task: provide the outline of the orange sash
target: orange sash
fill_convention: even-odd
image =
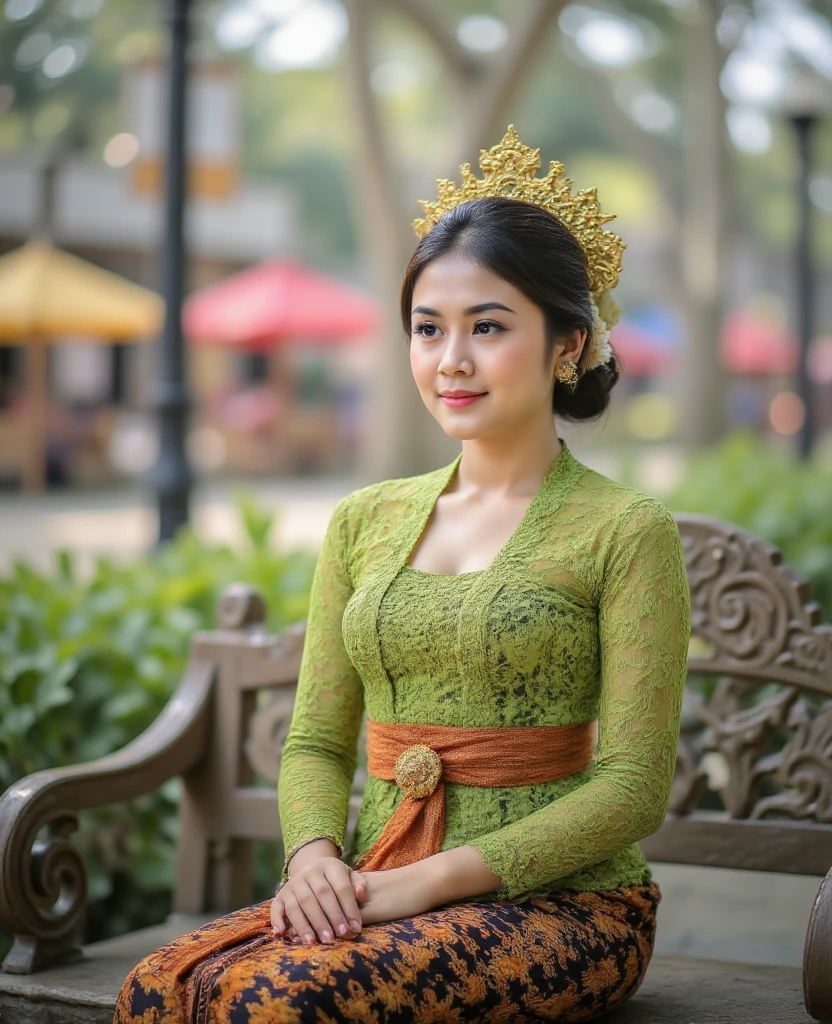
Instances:
[[[484,787],[517,786],[556,780],[584,770],[593,759],[596,731],[595,720],[564,726],[533,726],[481,728],[401,723],[381,723],[367,718],[368,773],[377,778],[395,782],[406,792],[374,844],[357,859],[356,870],[382,870],[403,866],[439,852],[444,836],[444,781]]]

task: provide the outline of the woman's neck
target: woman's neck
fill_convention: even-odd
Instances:
[[[463,441],[462,457],[456,476],[456,485],[452,490],[498,494],[510,497],[522,497],[535,494],[552,462],[559,456],[563,446],[556,434],[552,433],[545,438],[515,440],[511,444],[495,443],[480,438]]]

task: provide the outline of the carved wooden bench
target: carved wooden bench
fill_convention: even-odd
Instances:
[[[274,638],[264,629],[265,607],[261,596],[239,584],[223,595],[218,612],[219,630],[195,636],[185,677],[160,718],[125,750],[83,766],[39,772],[13,785],[0,800],[0,925],[17,936],[0,975],[0,1017],[5,1022],[110,1021],[116,992],[128,970],[142,955],[199,922],[252,901],[252,841],[277,839],[279,828],[274,788],[282,744],[290,719],[305,630],[303,621]],[[808,585],[784,566],[779,551],[731,525],[703,517],[679,515],[693,606],[693,633],[675,783],[666,822],[641,845],[650,861],[802,874],[824,878],[808,923],[802,979],[800,969],[654,956],[641,990],[610,1019],[623,1024],[720,1021],[789,1022],[832,1019],[832,630],[809,597]],[[181,827],[173,913],[167,924],[79,950],[78,939],[86,902],[85,867],[71,840],[77,811],[139,796],[177,775],[182,777]],[[351,800],[348,833],[354,828],[365,777],[359,768]]]

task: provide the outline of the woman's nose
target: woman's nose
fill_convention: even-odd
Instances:
[[[446,343],[443,348],[439,366],[439,369],[446,373],[452,373],[464,368],[470,369],[471,361],[464,339],[454,332],[448,332]]]

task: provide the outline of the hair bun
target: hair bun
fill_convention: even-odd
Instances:
[[[621,375],[614,355],[605,363],[583,373],[573,389],[559,381],[556,381],[553,398],[554,414],[564,419],[573,421],[588,420],[599,416],[608,408],[611,390]]]

